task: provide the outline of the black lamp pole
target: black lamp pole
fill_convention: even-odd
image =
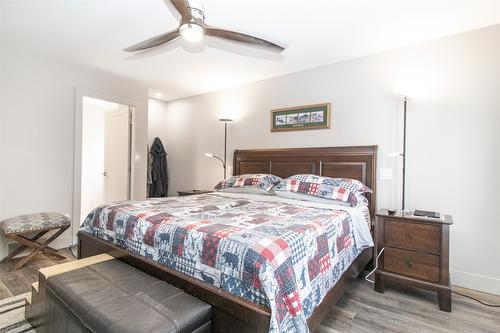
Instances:
[[[219,160],[222,164],[223,165],[223,169],[224,179],[226,179],[226,166],[227,146],[227,123],[232,121],[231,119],[224,118],[218,120],[224,122],[224,152],[223,159],[213,154],[209,153],[205,153],[205,156]]]
[[[232,121],[232,119],[224,118],[218,120],[224,122],[224,150],[223,163],[224,175],[224,179],[226,179],[226,167],[227,145],[227,124]]]
[[[407,98],[408,97],[404,96],[404,116],[403,123],[404,121],[403,136],[403,151],[402,156],[403,160],[402,171],[402,211],[406,210],[405,209],[405,182],[406,154],[406,134],[407,106]]]

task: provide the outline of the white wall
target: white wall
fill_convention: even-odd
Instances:
[[[387,157],[387,153],[399,150],[402,104],[396,93],[404,93],[414,98],[410,100],[408,113],[407,206],[414,209],[438,210],[453,215],[455,224],[451,228],[451,283],[500,294],[500,265],[494,264],[500,253],[500,218],[492,209],[500,199],[500,177],[497,170],[500,160],[498,151],[500,115],[500,43],[500,25],[487,28],[397,50],[275,78],[223,91],[197,96],[168,103],[168,119],[164,142],[169,155],[172,195],[178,189],[209,188],[219,180],[221,171],[218,163],[203,156],[205,151],[221,154],[223,145],[223,125],[216,120],[222,115],[236,118],[229,131],[229,151],[241,148],[338,146],[375,144],[379,145],[377,166],[399,170],[398,161]],[[333,124],[331,129],[325,130],[271,133],[269,129],[270,109],[332,101],[333,107]],[[399,207],[399,176],[395,173],[395,181],[378,181],[377,207]]]
[[[171,156],[169,151],[167,148],[167,141],[170,137],[167,133],[169,129],[167,115],[168,110],[166,102],[151,98],[150,97],[148,107],[148,143],[150,148],[155,138],[159,137],[163,144],[166,150],[167,154],[167,165],[171,160]],[[169,178],[169,187],[170,185],[170,167],[167,171]]]
[[[141,198],[145,196],[148,88],[141,83],[74,65],[64,63],[56,59],[47,59],[42,56],[11,47],[5,35],[2,53],[4,68],[2,75],[3,93],[3,119],[1,131],[3,136],[2,149],[2,184],[1,217],[6,217],[40,211],[53,211],[68,214],[72,213],[73,199],[74,144],[75,126],[75,89],[91,90],[104,95],[115,96],[137,101],[135,123],[133,179],[135,198]]]
[[[2,175],[3,161],[3,124],[3,90],[2,85],[3,83],[1,79],[3,71],[3,21],[4,23],[3,14],[3,2],[0,2],[0,202],[2,202],[3,197],[2,193],[3,183],[1,175]],[[8,243],[7,238],[0,234],[0,258],[3,258],[8,252]],[[0,203],[0,218],[2,215],[2,206]]]
[[[148,141],[149,145],[151,145],[155,137],[159,137],[162,141],[164,145],[167,138],[168,137],[167,132],[169,128],[167,124],[167,103],[163,101],[155,99],[150,98],[148,102]]]
[[[2,174],[3,144],[2,145],[3,137],[2,125],[3,113],[3,88],[2,86],[3,82],[1,78],[3,73],[3,15],[3,4],[4,3],[0,2],[0,202],[2,201],[2,193],[1,189],[3,186],[1,174]],[[2,207],[0,203],[0,217],[2,215]],[[2,254],[0,248],[0,256]]]

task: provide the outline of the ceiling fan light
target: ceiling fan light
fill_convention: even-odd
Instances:
[[[180,33],[182,37],[188,41],[193,43],[201,41],[201,40],[204,36],[204,29],[200,25],[192,23],[187,23],[180,26]]]

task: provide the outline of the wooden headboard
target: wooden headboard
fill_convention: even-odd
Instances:
[[[235,150],[233,158],[233,174],[269,173],[285,178],[297,174],[313,174],[330,177],[340,177],[356,179],[362,182],[372,189],[373,193],[367,195],[371,216],[374,217],[376,200],[376,158],[377,146],[332,147],[312,148],[257,149],[255,150]]]

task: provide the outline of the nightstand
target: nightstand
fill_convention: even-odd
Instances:
[[[439,306],[442,311],[451,312],[451,292],[449,272],[449,227],[453,223],[451,215],[444,215],[444,218],[427,218],[417,217],[410,213],[389,215],[387,210],[381,210],[376,216],[375,236],[376,242],[375,253],[379,253],[384,248],[384,253],[380,256],[378,269],[375,273],[375,290],[380,293],[384,292],[386,282],[427,289],[438,292]]]
[[[177,191],[177,192],[179,196],[184,196],[195,195],[209,193],[214,192],[211,190],[201,190],[195,189],[193,190],[185,190]]]

